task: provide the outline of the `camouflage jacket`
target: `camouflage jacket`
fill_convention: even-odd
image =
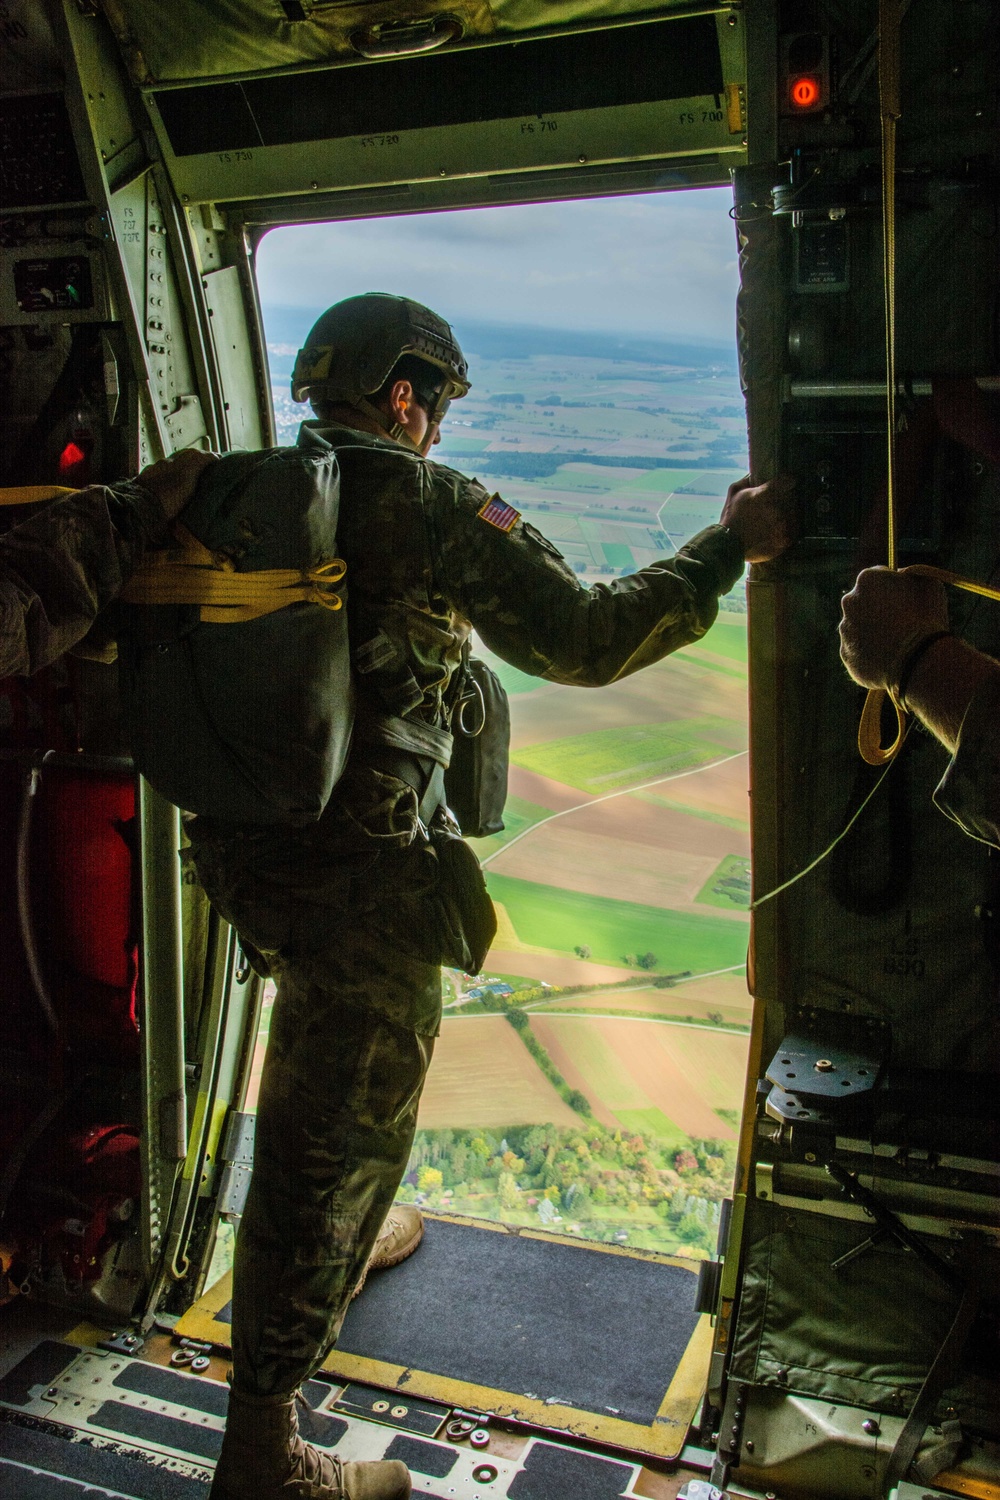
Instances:
[[[935,803],[970,836],[1000,848],[1000,754],[997,743],[997,727],[1000,722],[1000,689],[991,681],[982,686],[969,704],[962,722],[957,748],[934,794]]]
[[[729,591],[744,569],[741,547],[726,527],[708,527],[672,557],[606,584],[583,585],[554,545],[501,500],[490,508],[491,494],[477,481],[368,434],[309,422],[303,424],[298,443],[308,445],[324,438],[337,449],[342,478],[338,550],[346,561],[352,647],[363,693],[367,676],[393,711],[441,724],[443,699],[472,626],[489,649],[526,673],[567,685],[600,686],[624,677],[704,635],[716,618],[719,595]]]
[[[0,538],[0,676],[31,674],[50,664],[86,634],[100,610],[115,598],[142,558],[147,545],[163,539],[169,523],[158,500],[139,485],[124,480],[113,487],[92,486],[54,502]]]
[[[450,686],[472,627],[491,651],[526,673],[567,685],[600,686],[624,677],[704,635],[716,618],[719,596],[729,590],[744,570],[742,551],[735,537],[721,525],[707,528],[673,556],[613,582],[584,586],[554,545],[510,507],[474,479],[409,452],[398,444],[349,428],[306,422],[299,431],[300,446],[328,442],[336,448],[342,476],[337,550],[345,560],[352,655],[357,674],[361,745],[331,802],[327,828],[346,815],[377,837],[412,838],[411,808],[365,766],[363,726],[366,712],[388,714],[436,727],[446,724]]]

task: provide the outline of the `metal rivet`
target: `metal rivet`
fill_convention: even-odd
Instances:
[[[834,1064],[832,1060],[824,1058],[820,1058],[815,1062],[814,1067],[816,1071],[830,1071],[834,1070]]]
[[[866,1419],[862,1424],[862,1429],[867,1435],[875,1437],[879,1436],[881,1431],[879,1423],[873,1419]]]
[[[748,1452],[753,1453],[755,1447],[754,1440],[751,1439],[747,1440],[745,1445]]]

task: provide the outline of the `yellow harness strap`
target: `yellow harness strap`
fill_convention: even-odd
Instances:
[[[39,485],[0,489],[0,506],[34,504],[57,499],[64,496],[79,492],[75,489],[51,485]]]
[[[341,609],[343,599],[336,591],[346,572],[345,561],[336,557],[307,570],[283,569],[237,572],[228,559],[219,559],[178,521],[173,528],[178,547],[150,554],[119,596],[128,603],[149,605],[200,604],[202,623],[241,623],[272,613],[298,602],[311,602],[333,611]],[[41,503],[79,492],[75,489],[51,485],[40,485],[0,489],[0,506]]]
[[[229,559],[221,560],[177,521],[173,531],[179,547],[150,554],[119,595],[126,603],[152,605],[201,605],[200,621],[220,624],[245,622],[277,611],[297,602],[312,602],[335,612],[344,603],[336,588],[346,574],[346,563],[336,557],[307,570],[283,569],[237,572]]]

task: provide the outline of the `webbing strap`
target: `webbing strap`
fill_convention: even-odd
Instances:
[[[53,500],[78,492],[76,489],[52,485],[36,485],[0,489],[0,506],[35,504]]]
[[[297,602],[311,602],[336,612],[344,603],[336,588],[346,574],[346,563],[337,557],[309,569],[279,569],[239,572],[223,562],[177,521],[174,532],[180,548],[150,554],[120,594],[126,603],[152,605],[201,605],[200,621],[219,624],[246,622],[274,612]]]
[[[365,743],[401,751],[434,760],[444,768],[449,767],[453,745],[453,736],[447,731],[416,720],[377,713],[359,705],[356,720],[357,737]]]

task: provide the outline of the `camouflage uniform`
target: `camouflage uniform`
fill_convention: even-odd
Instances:
[[[351,762],[320,822],[307,830],[231,829],[198,818],[191,830],[197,867],[210,897],[277,977],[278,990],[259,1104],[253,1179],[237,1241],[233,1309],[235,1383],[250,1395],[290,1392],[319,1366],[336,1336],[351,1294],[406,1167],[421,1087],[440,1019],[440,963],[455,963],[456,928],[488,941],[491,910],[473,856],[441,809],[427,839],[417,819],[417,793],[380,769],[366,727],[386,713],[435,728],[446,722],[448,690],[472,626],[490,649],[525,672],[559,683],[600,686],[630,673],[703,635],[715,618],[718,599],[743,572],[742,549],[726,528],[710,527],[677,555],[620,580],[585,588],[552,544],[500,502],[490,520],[479,515],[491,498],[479,483],[369,434],[306,422],[299,443],[333,442],[343,475],[337,549],[347,562],[349,620],[358,687],[358,727]]]
[[[158,499],[136,483],[123,481],[110,488],[95,485],[56,501],[0,538],[0,676],[29,675],[52,663],[86,634],[99,613],[118,593],[141,561],[147,545],[162,540],[169,524]]]
[[[1000,721],[1000,689],[992,679],[979,688],[967,708],[962,723],[958,745],[934,794],[935,804],[970,836],[1000,848],[1000,755],[997,750],[997,726]]]

